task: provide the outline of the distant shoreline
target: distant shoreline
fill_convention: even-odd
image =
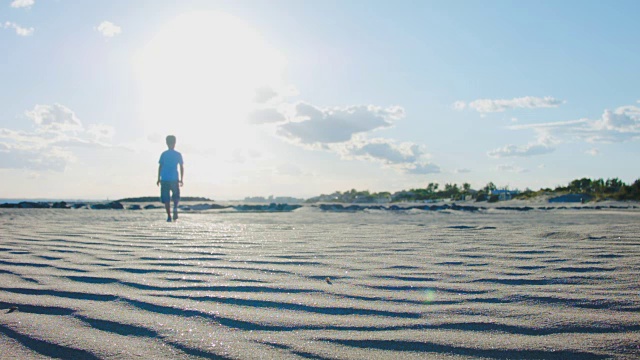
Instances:
[[[266,204],[229,203],[201,202],[192,202],[178,206],[183,211],[191,212],[216,211],[230,211],[243,213],[250,212],[290,212],[303,208],[319,210],[323,212],[352,213],[377,211],[388,212],[424,211],[429,212],[464,212],[513,211],[520,212],[564,210],[597,210],[618,209],[625,210],[640,209],[640,204],[635,201],[611,201],[588,205],[573,202],[561,203],[536,202],[516,200],[506,200],[499,203],[483,202],[479,204],[474,201],[428,203],[409,202],[390,204],[343,204],[337,203],[301,204],[274,203]],[[111,201],[112,202],[62,202],[36,202],[0,203],[0,209],[73,209],[102,210],[122,210],[133,211],[162,209],[161,204]]]
[[[554,189],[547,188],[536,191],[528,189],[524,191],[500,189],[490,182],[483,188],[479,190],[472,189],[468,183],[463,183],[460,187],[456,184],[444,184],[443,189],[439,189],[439,183],[429,183],[425,189],[419,189],[401,190],[394,193],[386,192],[372,193],[367,190],[363,191],[358,191],[354,189],[344,192],[338,191],[328,195],[324,194],[306,199],[299,199],[286,196],[270,197],[247,197],[243,200],[224,200],[224,202],[269,204],[274,203],[289,204],[334,202],[345,204],[397,204],[405,202],[414,203],[435,203],[443,201],[470,201],[482,203],[486,201],[490,203],[516,200],[552,202],[561,203],[586,203],[606,201],[640,201],[640,179],[629,185],[617,178],[607,179],[595,179],[583,178],[573,180],[566,187],[558,186]],[[51,198],[17,199],[0,199],[0,204],[14,204],[22,202],[65,202],[72,203],[85,202],[90,203],[103,202],[125,202],[130,203],[159,202],[159,196],[144,196],[138,197],[123,198],[116,200],[105,199],[99,200],[64,200]],[[181,197],[182,202],[198,201],[205,202],[214,202],[215,200],[204,197]]]
[[[143,196],[145,197],[140,197],[126,198],[115,200],[113,201],[122,202],[159,202],[160,200],[159,196]],[[213,201],[215,200],[204,197],[191,197],[185,196],[187,197],[182,197],[181,196],[180,201]]]
[[[49,203],[61,202],[72,203],[98,203],[121,202],[160,202],[160,196],[154,196],[152,197],[144,197],[126,198],[113,200],[109,199],[76,199],[54,198],[0,198],[0,204],[17,204],[23,202],[31,202],[38,203],[42,202]],[[206,201],[213,202],[215,200],[204,197],[182,197],[181,201],[189,202],[190,201]]]

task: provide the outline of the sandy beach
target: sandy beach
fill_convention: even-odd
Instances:
[[[640,209],[563,210],[518,212],[489,209],[481,212],[370,211],[354,213],[333,213],[307,207],[286,213],[184,212],[176,223],[166,223],[162,210],[143,211],[26,209],[0,209],[0,358],[147,359],[156,358],[285,359],[414,359],[437,358],[538,359],[631,359],[640,357]]]

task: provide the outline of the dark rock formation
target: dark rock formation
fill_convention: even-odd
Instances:
[[[516,211],[529,211],[534,209],[531,207],[526,206],[524,207],[496,207],[497,210],[501,210]]]
[[[53,203],[52,208],[59,209],[68,209],[70,208],[65,201],[60,201],[62,202],[57,202]]]
[[[280,204],[272,203],[268,205],[238,205],[233,207],[236,211],[245,212],[289,212],[302,207],[302,205],[298,205]]]
[[[17,205],[19,205],[19,208],[24,208],[28,209],[37,208],[50,208],[51,206],[49,203],[39,202],[38,203],[34,202],[21,202]]]
[[[204,204],[186,205],[181,205],[180,208],[181,210],[190,211],[215,210],[228,208],[231,206],[225,206],[217,204],[210,204],[202,203]]]
[[[89,207],[94,210],[107,210],[109,209],[120,210],[124,209],[124,206],[119,202],[116,201],[105,204],[93,204]]]

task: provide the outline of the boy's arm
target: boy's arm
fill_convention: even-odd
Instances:
[[[157,186],[159,186],[161,181],[161,177],[160,177],[162,166],[162,164],[160,164],[158,168],[157,182]]]
[[[184,167],[182,163],[180,165],[180,182],[179,180],[180,185],[183,185],[184,169]]]

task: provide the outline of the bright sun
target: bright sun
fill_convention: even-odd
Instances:
[[[135,70],[140,88],[141,111],[146,133],[160,135],[172,133],[178,136],[181,143],[200,144],[204,142],[214,143],[217,149],[233,147],[237,144],[247,142],[246,115],[251,109],[258,87],[276,87],[281,81],[284,64],[284,58],[266,43],[258,33],[238,18],[223,13],[199,11],[181,15],[164,26],[156,35],[135,57]]]

